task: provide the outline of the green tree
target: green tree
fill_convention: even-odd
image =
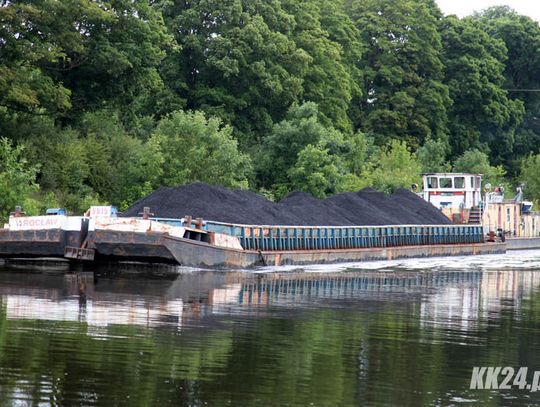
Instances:
[[[165,55],[165,49],[172,46],[172,38],[167,33],[160,13],[146,0],[114,0],[109,2],[82,0],[57,1],[51,0],[23,0],[15,2],[4,2],[0,8],[0,88],[0,104],[11,111],[36,113],[65,114],[72,106],[71,117],[76,117],[89,108],[102,107],[104,103],[113,103],[126,110],[137,94],[159,90],[163,85],[156,68]]]
[[[161,120],[150,140],[152,144],[158,147],[163,157],[163,172],[159,182],[164,185],[172,186],[197,181],[223,185],[229,187],[247,188],[252,166],[249,156],[239,152],[237,142],[232,136],[232,127],[223,125],[218,118],[207,118],[203,112],[193,112],[175,111]]]
[[[362,96],[363,88],[362,90],[363,73],[360,68],[362,56],[366,46],[361,42],[360,32],[346,11],[345,0],[315,0],[320,10],[320,20],[322,28],[327,32],[330,40],[340,45],[341,49],[341,58],[350,78],[349,84],[351,97],[358,98]],[[347,106],[350,112],[352,99]]]
[[[343,181],[343,170],[337,157],[330,154],[328,150],[319,146],[307,145],[298,155],[296,165],[287,172],[290,179],[291,190],[298,190],[311,193],[312,195],[320,198],[324,198],[341,190],[341,185]]]
[[[413,147],[419,147],[428,136],[434,139],[444,138],[446,134],[447,109],[451,103],[447,86],[443,84],[443,66],[440,59],[441,45],[440,35],[437,31],[437,16],[434,12],[435,8],[427,2],[406,0],[353,0],[348,3],[348,11],[360,32],[362,41],[366,48],[362,57],[360,66],[363,72],[363,96],[354,102],[354,123],[360,129],[374,134],[378,143],[382,145],[395,138],[406,141]]]
[[[464,152],[461,156],[457,157],[453,164],[453,171],[458,172],[481,174],[483,175],[483,185],[489,183],[494,186],[504,184],[505,182],[504,178],[506,173],[502,166],[493,166],[491,165],[487,154],[477,149],[472,149]]]
[[[513,150],[515,129],[522,119],[523,107],[521,101],[508,99],[507,91],[503,89],[504,79],[504,63],[507,58],[504,43],[486,34],[473,19],[460,20],[453,16],[443,18],[440,31],[443,45],[443,62],[445,66],[445,82],[448,86],[453,103],[449,110],[449,125],[450,135],[449,140],[454,158],[470,148],[479,148],[483,142],[488,145],[495,161],[501,164]]]
[[[365,171],[370,159],[380,153],[380,147],[375,144],[373,137],[361,132],[357,132],[351,136],[345,138],[343,147],[339,153],[340,157],[342,157],[349,172],[355,176],[360,176]]]
[[[291,36],[297,46],[310,56],[309,67],[304,74],[302,99],[317,103],[320,112],[331,121],[327,123],[342,131],[351,131],[351,125],[348,115],[349,106],[353,94],[358,88],[354,81],[355,68],[354,61],[352,67],[347,67],[345,51],[350,52],[353,47],[357,53],[360,46],[355,28],[347,15],[342,12],[336,4],[328,1],[312,0],[287,0],[283,2],[285,8],[295,19],[294,29]],[[349,48],[345,50],[341,44],[332,38],[331,31]],[[331,20],[332,26],[323,26]]]
[[[24,146],[20,145],[14,146],[11,141],[5,138],[0,138],[0,223],[6,220],[10,212],[14,210],[16,205],[21,205],[26,209],[26,203],[31,200],[31,194],[37,192],[39,188],[35,181],[38,168],[34,165],[29,164],[24,154]]]
[[[290,183],[290,170],[297,165],[299,154],[310,144],[312,148],[305,154],[312,155],[316,154],[313,148],[318,149],[317,154],[323,156],[321,152],[327,150],[326,154],[337,155],[350,153],[352,146],[346,144],[343,134],[332,127],[328,127],[323,124],[324,118],[319,111],[318,106],[312,102],[308,102],[301,105],[293,105],[284,120],[274,125],[272,132],[266,137],[257,162],[258,177],[262,187],[266,189],[276,189],[280,191],[277,195],[282,195],[290,191],[292,187]]]
[[[16,126],[23,132],[22,139],[26,140],[29,160],[39,165],[38,180],[44,194],[51,192],[58,204],[75,213],[85,212],[91,204],[108,202],[124,209],[136,200],[150,193],[157,185],[162,173],[163,158],[158,146],[148,140],[144,141],[128,133],[119,118],[119,113],[111,110],[102,110],[85,114],[76,128],[58,128],[51,120],[34,118],[25,125]]]
[[[29,144],[28,150],[33,162],[38,163],[40,170],[38,176],[38,181],[44,192],[52,192],[59,205],[74,213],[79,214],[87,210],[90,205],[99,203],[100,199],[89,184],[90,170],[90,162],[99,161],[100,157],[90,157],[85,140],[81,138],[79,132],[73,129],[59,130],[53,127],[49,129],[50,133],[36,135],[28,140]]]
[[[421,165],[420,164],[405,142],[397,140],[393,140],[388,145],[377,154],[373,156],[363,175],[369,185],[381,191],[384,191],[389,193],[400,187],[406,188],[410,188],[412,184],[420,182]]]
[[[230,186],[253,187],[277,198],[293,189],[309,190],[319,196],[371,186],[388,190],[415,182],[419,171],[448,171],[448,160],[455,160],[454,167],[482,173],[493,183],[501,183],[506,174],[515,178],[523,157],[540,152],[540,93],[521,91],[540,87],[540,25],[506,7],[495,7],[467,18],[443,17],[434,0],[201,0],[187,1],[113,0],[38,0],[0,1],[0,135],[27,147],[24,154],[41,188],[25,205],[35,212],[41,208],[36,199],[80,212],[92,202],[108,202],[124,208],[160,185],[171,185],[198,180]]]
[[[122,210],[126,209],[137,200],[151,193],[159,184],[163,171],[164,158],[159,146],[152,139],[146,142],[142,142],[135,137],[125,136],[114,140],[111,147],[112,157],[115,163],[114,173],[112,174],[113,182],[109,194],[105,196],[106,200],[116,205]]]
[[[428,137],[423,146],[418,149],[416,153],[417,159],[421,166],[422,172],[426,173],[429,172],[444,172],[450,170],[450,165],[447,161],[447,157],[449,148],[448,144],[442,140],[434,140]]]
[[[93,2],[86,0],[71,0],[67,2],[55,2],[42,0],[47,2],[45,8],[50,10],[50,2],[64,5],[56,10],[55,28],[63,33],[64,37],[73,38],[73,42],[62,43],[65,56],[55,64],[45,68],[57,73],[55,77],[65,85],[72,93],[73,115],[91,109],[102,108],[104,103],[114,105],[126,114],[132,113],[130,108],[137,96],[152,94],[157,95],[163,88],[163,83],[157,69],[168,50],[174,47],[173,39],[167,32],[161,14],[146,0],[116,0],[105,3],[101,1]]]
[[[275,120],[282,117],[292,103],[299,100],[303,91],[302,84],[305,73],[312,58],[303,50],[298,48],[290,37],[295,25],[294,17],[286,12],[278,0],[239,0],[226,2],[220,1],[196,0],[192,2],[178,1],[171,2],[164,10],[166,21],[181,47],[180,51],[169,55],[162,70],[169,87],[181,98],[186,99],[186,108],[205,111],[209,115],[219,117],[227,123],[233,124],[243,145],[254,146],[262,134],[270,130]]]
[[[535,155],[531,154],[522,161],[521,169],[520,180],[525,183],[525,195],[530,199],[534,200],[538,204],[540,201],[540,154]]]
[[[517,101],[523,101],[525,108],[525,113],[523,121],[517,128],[515,134],[515,141],[512,151],[508,151],[503,155],[506,159],[505,163],[509,168],[512,174],[516,174],[519,169],[520,158],[527,155],[531,152],[536,153],[540,151],[540,123],[537,118],[540,114],[540,94],[528,89],[538,89],[540,85],[540,57],[537,51],[540,47],[540,27],[538,23],[529,17],[518,14],[508,7],[504,6],[490,8],[475,15],[475,20],[479,22],[484,30],[492,37],[503,41],[506,47],[508,57],[504,62],[504,87],[508,89],[509,97]]]
[[[0,9],[0,105],[0,112],[35,112],[41,110],[52,112],[64,111],[71,107],[69,90],[59,83],[54,81],[39,65],[45,63],[52,63],[63,55],[61,47],[49,37],[49,31],[41,21],[44,17],[42,5],[38,2],[22,2],[2,2]]]
[[[84,136],[83,140],[88,168],[88,184],[102,199],[118,206],[122,211],[135,201],[150,193],[158,184],[163,172],[163,155],[155,141],[143,141],[128,134],[116,113],[104,110],[84,115],[81,126]]]

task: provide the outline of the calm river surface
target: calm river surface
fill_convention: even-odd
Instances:
[[[506,390],[470,390],[473,366],[528,367],[528,383],[540,365],[540,251],[528,251],[504,255],[366,263],[354,265],[270,269],[240,272],[206,271],[168,268],[164,270],[139,265],[119,266],[96,273],[9,266],[0,267],[0,405],[14,405],[253,406],[472,405],[504,406],[540,404],[540,393],[512,386]]]

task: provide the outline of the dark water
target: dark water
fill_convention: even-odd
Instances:
[[[530,374],[540,367],[540,252],[524,252],[511,255],[363,264],[362,269],[315,266],[304,271],[283,269],[269,273],[174,270],[181,273],[156,278],[153,268],[134,266],[110,271],[58,273],[56,269],[2,268],[0,275],[0,405],[11,405],[258,406],[459,405],[534,405],[540,403],[540,391],[518,390],[470,390],[472,366],[497,366],[528,367]]]

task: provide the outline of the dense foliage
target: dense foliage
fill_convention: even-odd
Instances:
[[[0,171],[0,217],[20,203],[29,211],[40,211],[44,205],[59,205],[78,212],[95,202],[108,202],[124,208],[159,186],[201,181],[256,190],[277,199],[296,189],[322,196],[368,186],[387,191],[419,182],[421,171],[463,170],[483,172],[490,183],[530,184],[529,197],[540,200],[537,178],[540,158],[540,53],[540,25],[506,7],[495,7],[462,19],[443,15],[433,0],[203,0],[189,1],[103,0],[0,0]]]

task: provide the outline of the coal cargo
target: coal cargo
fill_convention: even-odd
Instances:
[[[293,192],[278,202],[273,202],[251,191],[243,190],[230,190],[226,188],[202,183],[195,183],[176,187],[161,187],[148,196],[138,201],[125,212],[123,216],[137,216],[148,206],[155,217],[170,218],[180,218],[187,215],[204,219],[228,223],[268,225],[328,226],[434,224],[451,224],[450,220],[432,205],[413,193],[404,189],[399,189],[391,196],[368,188],[355,192],[338,194],[322,200],[302,192]]]

